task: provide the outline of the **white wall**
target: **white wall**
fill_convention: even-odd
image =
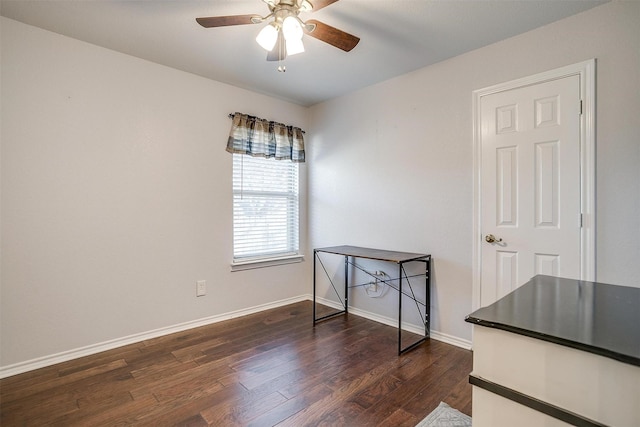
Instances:
[[[310,244],[316,247],[345,244],[430,253],[434,256],[432,326],[435,331],[467,340],[471,339],[471,327],[463,322],[472,307],[472,190],[472,91],[592,58],[597,58],[597,276],[599,281],[640,287],[640,120],[640,2],[614,2],[524,34],[330,101],[311,107],[309,168]],[[382,302],[360,297],[359,308],[376,311]],[[391,314],[396,303],[394,298],[387,300],[387,315]]]
[[[230,126],[229,113],[240,111],[306,128],[308,109],[161,66],[2,18],[2,152],[2,205],[1,340],[0,367],[148,331],[299,296],[309,292],[306,263],[230,273],[232,253],[231,155],[224,151]],[[195,298],[195,280],[207,280],[208,296]]]

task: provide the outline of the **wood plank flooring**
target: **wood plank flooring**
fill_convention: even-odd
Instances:
[[[432,339],[402,356],[397,356],[397,329],[353,315],[337,317],[312,326],[312,303],[306,301],[271,310],[138,343],[0,380],[0,422],[1,426],[88,426],[137,425],[162,426],[414,426],[442,401],[467,414],[471,415],[471,388],[467,379],[472,367],[471,352]]]

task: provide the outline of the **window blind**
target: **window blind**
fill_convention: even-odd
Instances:
[[[299,223],[298,218],[299,202],[298,179],[298,163],[239,154],[233,154],[233,232],[234,261],[270,258],[299,254]]]

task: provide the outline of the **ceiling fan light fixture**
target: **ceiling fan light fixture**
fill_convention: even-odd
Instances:
[[[298,17],[301,12],[317,11],[335,3],[340,0],[262,0],[268,7],[270,12],[267,16],[253,15],[216,16],[196,18],[196,22],[205,28],[235,26],[239,25],[267,23],[260,31],[256,38],[256,42],[268,52],[266,61],[277,61],[282,62],[288,55],[304,52],[305,48],[302,40],[305,34],[316,39],[347,52],[351,51],[359,42],[359,38],[336,28],[314,19],[303,21]]]
[[[278,30],[274,24],[275,23],[270,23],[262,29],[256,38],[257,43],[263,48],[268,51],[271,51],[274,47],[277,41],[278,35]]]

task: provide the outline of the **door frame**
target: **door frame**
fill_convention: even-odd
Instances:
[[[481,154],[481,137],[480,104],[482,97],[493,94],[575,75],[580,75],[580,96],[582,103],[582,113],[580,123],[580,192],[582,217],[581,238],[581,253],[580,280],[596,281],[596,242],[595,167],[596,111],[595,107],[596,59],[589,60],[473,91],[473,170],[474,188],[473,213],[472,310],[480,309],[481,261],[482,231],[481,226],[481,176],[482,171]]]

